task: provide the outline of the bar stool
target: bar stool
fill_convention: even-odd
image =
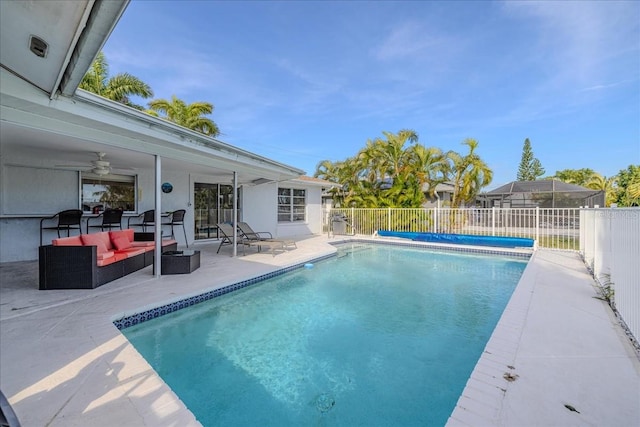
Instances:
[[[42,218],[40,222],[40,246],[42,246],[42,230],[57,230],[58,238],[61,238],[60,231],[63,230],[67,230],[67,236],[70,236],[70,230],[75,229],[79,230],[82,235],[81,222],[83,212],[79,209],[71,209],[62,211],[50,217]],[[57,217],[58,223],[54,226],[43,226],[44,221],[56,219]]]
[[[147,226],[151,227],[155,226],[155,210],[151,209],[153,210],[148,210],[139,215],[128,218],[127,223],[127,228],[130,228],[132,226],[140,226],[146,233],[146,228]],[[139,219],[141,218],[142,222],[138,223],[130,224],[131,219]]]
[[[102,217],[102,223],[99,225],[94,225],[90,226],[89,223],[92,218],[87,218],[87,235],[89,232],[89,228],[101,228],[101,232],[107,229],[118,228],[122,230],[122,226],[121,222],[123,213],[123,209],[105,209],[97,218]]]
[[[171,212],[171,218],[170,222],[161,223],[165,225],[171,226],[171,238],[175,238],[174,231],[174,226],[178,225],[182,226],[185,238],[185,242],[188,249],[188,243],[184,221],[184,217],[186,213],[186,209],[182,209]]]

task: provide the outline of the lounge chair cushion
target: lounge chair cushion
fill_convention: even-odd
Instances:
[[[80,235],[76,236],[72,236],[63,238],[55,239],[52,241],[52,245],[55,246],[82,246],[83,244],[82,240]]]
[[[100,255],[106,252],[108,252],[108,248],[105,244],[104,239],[98,235],[102,233],[96,233],[92,234],[85,234],[81,235],[82,244],[85,246],[97,246],[97,254]]]

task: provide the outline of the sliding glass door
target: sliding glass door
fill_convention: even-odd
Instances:
[[[195,240],[205,239],[218,238],[218,230],[216,224],[223,222],[232,222],[233,216],[233,186],[224,184],[194,183],[195,221]],[[238,217],[241,218],[240,204],[238,201]]]

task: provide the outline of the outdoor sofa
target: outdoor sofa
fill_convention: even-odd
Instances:
[[[154,260],[154,233],[148,232],[135,232],[132,228],[119,231],[108,231],[54,239],[51,245],[39,246],[39,290],[60,289],[92,289],[153,264]],[[163,252],[177,250],[177,241],[167,239],[162,241]]]

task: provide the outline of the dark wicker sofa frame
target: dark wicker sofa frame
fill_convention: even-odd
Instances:
[[[142,253],[101,267],[97,266],[97,246],[62,246],[47,245],[39,247],[39,290],[62,289],[93,289],[111,281],[115,280],[153,264],[155,250],[149,250]],[[135,232],[133,241],[154,241],[154,233],[143,232],[141,233]],[[164,251],[177,250],[177,242],[162,247]]]

